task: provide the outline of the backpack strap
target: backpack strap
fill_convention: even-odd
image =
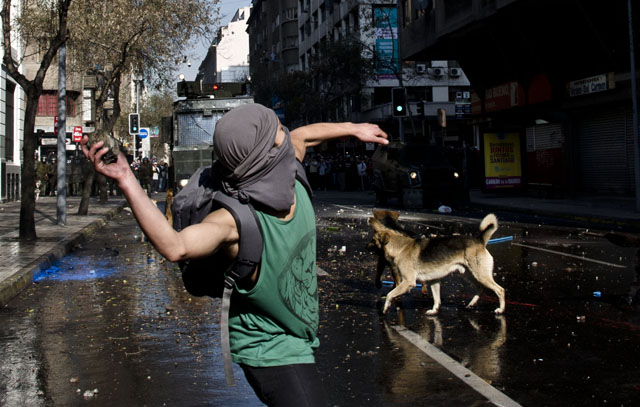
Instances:
[[[214,203],[228,210],[234,218],[239,235],[239,250],[238,255],[231,267],[226,272],[226,278],[225,285],[229,285],[232,287],[234,283],[246,277],[253,272],[261,259],[263,244],[262,232],[259,220],[254,208],[249,204],[244,204],[222,192],[217,192],[212,199]]]
[[[307,178],[306,173],[306,172],[302,163],[297,159],[296,160],[296,178],[304,187],[307,192],[310,199],[314,198],[313,197],[313,194],[311,186]]]
[[[225,274],[224,289],[222,299],[221,320],[220,324],[221,346],[226,381],[229,386],[235,386],[235,379],[233,373],[230,351],[229,330],[229,314],[231,297],[236,282],[248,276],[255,270],[261,259],[263,240],[261,226],[257,215],[253,207],[249,204],[244,204],[233,198],[221,192],[217,192],[212,199],[213,203],[228,210],[234,218],[239,235],[239,253]]]

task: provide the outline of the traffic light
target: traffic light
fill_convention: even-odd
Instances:
[[[424,117],[425,100],[422,100],[417,103],[417,115],[420,117]]]
[[[129,114],[129,133],[130,135],[134,135],[139,133],[139,114],[137,113],[133,113]]]
[[[392,115],[395,117],[403,117],[407,115],[407,97],[405,88],[401,87],[393,87],[392,90],[392,111],[393,109]]]

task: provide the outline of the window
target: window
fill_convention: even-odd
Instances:
[[[39,97],[38,103],[37,116],[58,116],[58,96],[57,92],[53,91],[46,91]],[[66,116],[70,117],[72,116],[76,116],[76,107],[75,100],[67,96],[66,99]]]
[[[14,104],[15,84],[7,80],[6,83],[6,94],[5,117],[5,121],[4,158],[11,163],[14,159]]]

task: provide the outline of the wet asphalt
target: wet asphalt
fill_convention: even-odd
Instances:
[[[587,225],[554,225],[547,222],[529,222],[506,216],[493,238],[512,237],[509,241],[488,246],[495,260],[495,280],[507,290],[507,311],[502,317],[491,313],[498,303],[492,293],[484,292],[475,310],[463,308],[473,295],[473,287],[458,275],[447,277],[441,288],[443,305],[437,317],[424,315],[433,300],[417,288],[399,299],[386,316],[380,312],[389,284],[378,290],[373,283],[375,257],[364,248],[372,236],[367,219],[374,204],[368,200],[339,203],[318,195],[315,200],[318,228],[318,264],[323,274],[320,278],[320,348],[315,356],[331,406],[482,406],[495,404],[397,332],[397,326],[410,330],[517,404],[525,406],[631,406],[640,402],[640,313],[632,301],[636,293],[635,248],[614,246]],[[219,352],[218,300],[191,297],[184,291],[177,266],[163,260],[143,238],[130,212],[124,211],[67,256],[36,278],[36,282],[0,310],[0,406],[125,405],[137,406],[247,406],[260,405],[237,368],[237,388],[228,388],[225,383]],[[404,226],[422,234],[473,233],[483,213],[470,211],[462,216],[403,210],[400,218]]]

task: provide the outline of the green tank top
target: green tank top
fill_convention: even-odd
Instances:
[[[318,293],[316,273],[316,243],[315,214],[309,197],[303,186],[296,180],[296,206],[293,218],[286,221],[257,211],[264,239],[259,278],[254,287],[247,291],[237,287],[232,298],[229,319],[231,353],[234,362],[256,367],[263,367],[314,362],[313,350],[320,345],[317,337],[318,321]]]

